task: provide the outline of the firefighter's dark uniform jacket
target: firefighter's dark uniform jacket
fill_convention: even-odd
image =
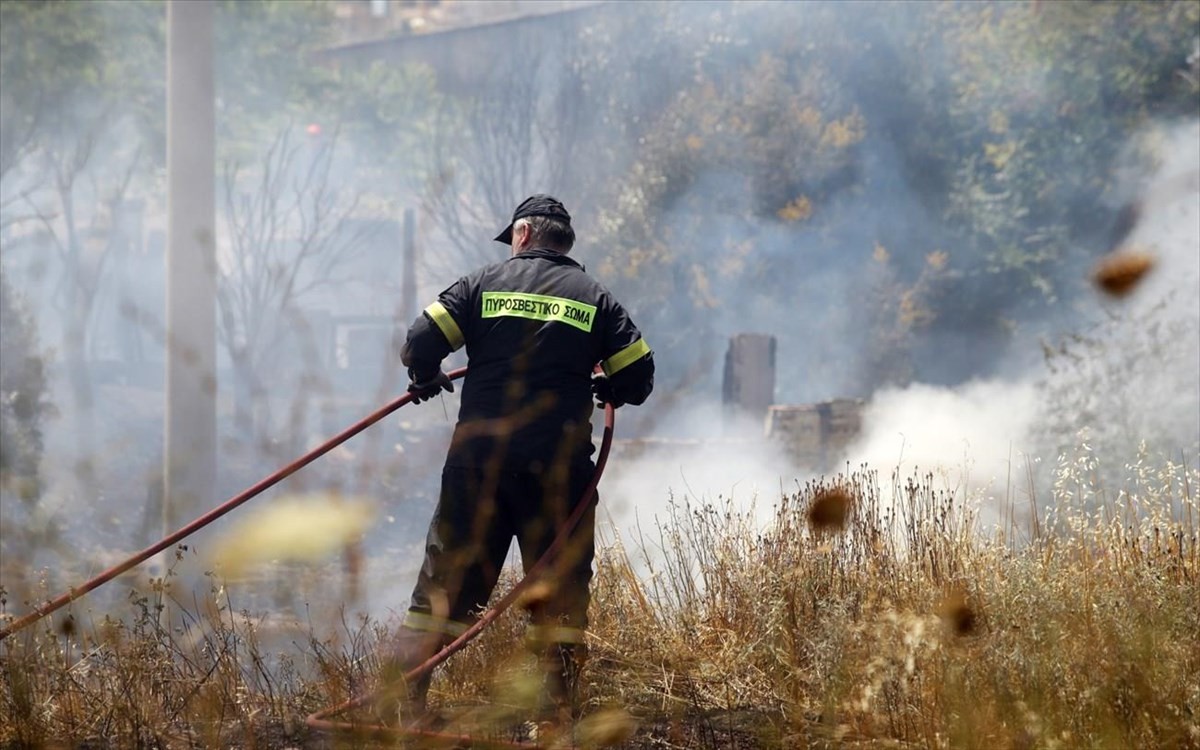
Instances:
[[[641,404],[652,390],[654,367],[652,353],[622,306],[573,259],[548,249],[532,249],[464,277],[442,292],[410,329],[401,357],[419,380],[436,375],[445,356],[465,345],[470,365],[462,389],[459,419],[446,466],[468,468],[499,459],[507,469],[539,471],[561,461],[586,462],[592,450],[590,419],[592,415],[591,376],[598,363],[610,380],[614,395],[624,403]]]
[[[443,358],[465,345],[468,361],[458,422],[443,472],[439,501],[426,540],[426,554],[405,620],[396,657],[404,671],[422,662],[436,645],[428,636],[452,637],[462,633],[488,600],[515,535],[527,569],[549,548],[559,528],[582,497],[594,469],[591,459],[592,374],[598,363],[609,378],[614,400],[640,405],[653,388],[653,354],[621,305],[573,259],[548,249],[533,249],[472,273],[445,289],[413,324],[400,355],[417,383],[437,377]],[[594,503],[588,507],[554,564],[554,593],[530,606],[530,644],[542,644],[565,686],[572,684],[582,657],[593,555]]]

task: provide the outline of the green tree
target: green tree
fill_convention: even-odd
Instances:
[[[1009,291],[1035,306],[1070,300],[1084,288],[1085,271],[1099,252],[1105,252],[1117,215],[1114,207],[1129,196],[1117,195],[1116,166],[1132,135],[1152,119],[1197,115],[1197,83],[1186,76],[1188,55],[1200,30],[1200,5],[1193,2],[1113,3],[1062,2],[1034,4],[968,3],[937,7],[920,43],[935,46],[950,71],[951,91],[937,111],[943,116],[936,158],[951,177],[943,201],[947,218],[966,233],[971,265],[1004,281]]]
[[[658,86],[661,66],[686,73],[679,91],[663,98],[626,93],[617,101],[622,110],[648,107],[627,119],[644,123],[632,136],[634,157],[610,185],[596,223],[601,231],[585,238],[585,247],[597,249],[600,273],[623,297],[631,300],[641,325],[655,333],[655,346],[674,353],[669,359],[691,359],[682,372],[665,369],[666,377],[692,383],[700,372],[713,372],[728,334],[763,324],[769,317],[781,322],[796,305],[809,272],[845,250],[820,239],[829,229],[834,203],[859,185],[860,146],[868,135],[868,124],[822,53],[842,43],[833,10],[822,6],[793,7],[776,4],[733,6],[712,4],[675,21],[646,25],[674,38],[662,46],[681,57],[631,61],[633,79],[640,73],[650,90]],[[816,356],[811,361],[830,372],[844,363]],[[630,47],[655,49],[650,43],[638,38]]]
[[[1115,169],[1133,134],[1153,117],[1196,116],[1195,50],[1200,5],[1193,2],[1156,3],[708,4],[679,23],[656,24],[632,45],[653,34],[670,40],[657,48],[671,50],[684,42],[697,52],[684,60],[639,59],[613,111],[634,115],[633,157],[602,204],[599,241],[606,279],[651,311],[649,325],[689,348],[710,339],[714,322],[734,304],[738,320],[754,322],[753,308],[786,311],[843,308],[841,338],[877,342],[878,351],[850,355],[857,365],[834,348],[813,357],[855,392],[868,392],[885,380],[914,378],[952,383],[989,371],[1019,335],[1027,342],[1086,292],[1086,270],[1096,255],[1108,249],[1120,202]],[[688,75],[675,94],[639,98],[638,78],[658,80],[656,65],[683,66]],[[803,281],[815,274],[835,280],[842,294],[812,298]],[[885,284],[872,258],[877,242],[890,253]],[[948,340],[971,343],[970,354],[947,358]],[[829,334],[816,325],[796,338],[796,347]],[[894,161],[892,169],[865,177],[866,167]],[[892,355],[912,366],[883,367]],[[785,375],[785,383],[813,376],[813,372]]]

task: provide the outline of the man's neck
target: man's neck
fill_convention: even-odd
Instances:
[[[511,254],[513,258],[518,255],[540,251],[544,251],[556,254],[557,255],[564,255],[566,254],[543,245],[531,245],[520,250],[513,250]]]

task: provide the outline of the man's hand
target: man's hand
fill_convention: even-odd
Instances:
[[[452,381],[445,373],[439,370],[432,376],[421,380],[414,371],[409,369],[410,383],[407,390],[412,396],[411,401],[418,404],[431,399],[442,391],[453,392],[454,388]]]
[[[591,381],[591,389],[600,407],[610,403],[615,408],[621,407],[625,403],[614,394],[611,383],[608,377],[600,374],[594,374]]]

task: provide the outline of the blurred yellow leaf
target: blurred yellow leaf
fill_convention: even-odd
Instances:
[[[922,302],[916,289],[910,289],[901,294],[898,315],[900,324],[907,327],[927,324],[935,318],[934,312]]]
[[[1011,140],[1000,144],[995,144],[989,143],[984,145],[985,157],[997,171],[1002,171],[1015,154],[1017,149],[1017,144]]]
[[[783,220],[789,222],[793,222],[805,220],[811,217],[812,213],[812,205],[810,200],[806,195],[802,195],[788,203],[777,212],[778,217]]]
[[[927,264],[934,270],[939,270],[943,269],[948,261],[948,253],[944,251],[939,250],[927,254],[925,259]]]
[[[809,131],[814,137],[820,130],[822,118],[818,110],[810,106],[806,106],[798,114],[797,118],[801,126]]]
[[[841,119],[833,121],[827,124],[821,138],[822,144],[829,145],[835,148],[844,148],[859,142],[865,137],[866,122],[858,113],[853,113]]]
[[[576,727],[576,741],[581,748],[599,748],[622,744],[632,737],[638,726],[637,721],[624,709],[614,708],[599,711],[582,719]]]
[[[372,504],[364,498],[345,498],[335,493],[318,493],[310,495],[282,497],[240,519],[238,523],[220,536],[213,546],[213,560],[226,575],[236,575],[252,565],[279,559],[296,560],[320,559],[355,541],[367,530],[374,515]]]
[[[520,669],[517,664],[509,664],[497,677],[494,687],[494,700],[512,707],[528,709],[535,707],[538,703],[542,687],[541,675],[527,672]]]

